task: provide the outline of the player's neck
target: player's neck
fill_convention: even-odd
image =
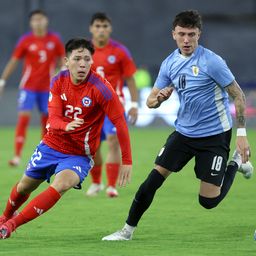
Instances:
[[[108,39],[104,41],[99,41],[92,39],[93,45],[97,48],[102,48],[106,46],[109,42],[109,39]]]
[[[33,35],[37,37],[43,37],[47,34],[47,30],[35,30],[31,32],[33,33]]]
[[[70,77],[71,81],[75,86],[79,86],[80,85],[86,81],[90,72],[90,70],[89,70],[86,75],[84,79],[83,80],[75,78],[76,77],[72,76],[71,72],[70,74]]]

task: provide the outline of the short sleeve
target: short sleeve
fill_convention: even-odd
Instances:
[[[166,60],[162,62],[158,75],[154,84],[154,88],[155,87],[159,89],[162,89],[172,84],[171,78],[170,78],[168,70],[167,60]]]
[[[226,63],[220,56],[216,55],[215,55],[211,57],[208,64],[208,73],[211,78],[219,85],[222,87],[225,87],[231,84],[235,79],[234,75],[232,73],[228,67]]]
[[[18,59],[22,59],[24,56],[26,52],[26,41],[24,36],[22,36],[18,41],[13,52],[12,57],[14,57]]]
[[[131,55],[129,51],[126,47],[122,46],[121,62],[122,72],[122,76],[125,78],[130,77],[135,74],[136,70],[136,66]]]

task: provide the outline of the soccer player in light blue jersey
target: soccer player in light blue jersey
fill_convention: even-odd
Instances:
[[[201,180],[199,192],[199,202],[204,208],[209,209],[216,207],[226,196],[232,184],[238,169],[248,179],[252,174],[253,168],[249,160],[250,150],[246,135],[245,120],[245,96],[225,62],[220,56],[198,44],[202,27],[201,17],[197,11],[190,10],[179,13],[173,21],[172,35],[177,44],[178,48],[165,59],[162,64],[154,86],[147,100],[147,107],[152,108],[157,108],[170,97],[174,88],[177,92],[180,100],[180,106],[175,124],[176,129],[169,137],[156,158],[154,168],[138,190],[132,203],[127,220],[123,229],[103,238],[103,240],[130,240],[139,220],[150,205],[157,190],[172,172],[179,172],[195,156],[195,173],[197,178]],[[236,148],[231,161],[227,164],[229,156],[232,125],[231,115],[229,109],[229,96],[233,99],[236,109],[236,117],[237,133]]]

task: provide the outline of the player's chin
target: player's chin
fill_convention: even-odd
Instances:
[[[78,74],[77,76],[77,80],[81,82],[81,81],[85,80],[86,76],[85,74]]]

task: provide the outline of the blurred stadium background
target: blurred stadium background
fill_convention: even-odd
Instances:
[[[42,8],[49,14],[50,22],[50,28],[60,33],[64,42],[72,37],[79,36],[90,37],[88,30],[91,15],[96,11],[106,11],[112,18],[114,30],[113,37],[127,45],[132,53],[138,67],[145,66],[150,72],[152,79],[151,87],[157,73],[161,62],[176,46],[170,35],[172,19],[177,12],[187,9],[198,9],[202,15],[204,24],[201,42],[204,46],[213,50],[224,58],[248,96],[248,125],[254,127],[256,123],[256,74],[255,70],[256,64],[256,53],[255,49],[256,41],[255,27],[256,23],[256,0],[241,1],[235,0],[217,0],[213,1],[195,0],[181,0],[177,1],[163,0],[131,0],[127,1],[123,0],[58,0],[54,1],[48,0],[0,0],[0,29],[1,33],[0,48],[0,73],[2,71],[11,54],[14,46],[21,34],[28,30],[28,14],[32,9]],[[8,81],[4,95],[0,101],[0,108],[5,110],[0,112],[0,126],[14,125],[16,121],[16,105],[17,89],[21,73],[21,64],[19,68]],[[164,118],[164,114],[145,110],[142,102],[141,120],[137,125],[142,126],[151,124],[160,125],[169,125]],[[176,108],[174,99],[166,108],[173,114]],[[35,113],[31,124],[38,124],[38,117]],[[142,89],[142,101],[148,91]]]
[[[156,110],[148,110],[143,103],[157,74],[161,61],[177,47],[170,36],[172,19],[176,13],[186,9],[198,9],[203,17],[204,24],[201,44],[222,56],[226,61],[247,95],[248,109],[248,136],[252,147],[254,149],[256,117],[256,48],[256,0],[222,0],[209,1],[201,0],[182,0],[176,1],[162,0],[15,0],[0,0],[0,72],[2,71],[19,36],[28,30],[28,14],[32,9],[43,8],[49,15],[51,29],[60,33],[64,41],[75,36],[84,36],[89,37],[88,28],[91,16],[94,12],[105,11],[112,17],[114,30],[112,37],[122,42],[130,49],[138,67],[146,66],[152,77],[152,81],[147,88],[140,89],[141,102],[138,126],[146,126],[147,128],[131,130],[134,163],[132,184],[120,190],[120,197],[109,201],[103,191],[97,198],[86,198],[84,194],[89,184],[88,179],[84,184],[84,189],[79,191],[71,190],[52,211],[23,227],[10,239],[0,242],[0,255],[94,255],[119,255],[159,255],[187,256],[224,255],[241,256],[256,255],[253,234],[255,227],[255,178],[246,181],[239,173],[229,195],[218,208],[208,211],[200,207],[197,201],[199,183],[193,172],[193,161],[178,175],[173,175],[159,191],[153,204],[141,221],[134,240],[127,243],[102,243],[101,237],[120,228],[124,221],[135,192],[152,167],[155,156],[170,132],[177,107],[176,96]],[[25,147],[22,165],[18,168],[8,167],[7,162],[12,155],[13,147],[14,126],[16,122],[16,101],[21,70],[21,64],[18,71],[13,74],[0,101],[0,186],[1,190],[0,203],[0,210],[3,210],[11,187],[15,181],[19,179],[34,148],[39,142],[38,115],[35,110],[32,122],[34,127],[30,129]],[[34,195],[45,189],[48,184],[43,184]],[[235,135],[231,144],[233,151],[235,144]],[[254,155],[252,162],[256,164]]]

